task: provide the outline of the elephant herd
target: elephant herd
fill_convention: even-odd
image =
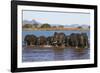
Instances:
[[[26,35],[24,39],[24,42],[26,46],[36,46],[47,45],[57,47],[63,46],[68,47],[83,48],[88,48],[89,46],[88,37],[86,33],[73,33],[69,35],[65,35],[63,32],[59,33],[55,32],[53,36],[47,36],[49,37],[41,36],[38,37],[32,34],[33,35]]]

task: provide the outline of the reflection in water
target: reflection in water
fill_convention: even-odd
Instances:
[[[54,59],[57,60],[64,60],[64,49],[62,48],[54,48]]]
[[[90,50],[88,49],[81,49],[67,48],[63,49],[65,48],[51,48],[41,49],[27,48],[28,49],[23,49],[22,56],[22,61],[24,62],[28,62],[43,61],[50,61],[65,60],[74,60],[85,59],[89,59],[90,57],[90,53],[89,55]]]

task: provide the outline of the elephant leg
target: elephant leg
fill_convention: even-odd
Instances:
[[[30,42],[27,42],[27,46],[30,46]]]
[[[86,48],[90,47],[89,46],[89,44],[87,40],[85,44]]]
[[[75,47],[78,48],[78,41],[76,39],[76,41],[75,44],[76,42]]]

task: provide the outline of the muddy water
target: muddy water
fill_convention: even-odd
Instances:
[[[89,59],[90,58],[89,49],[82,49],[84,50],[80,49],[76,49],[68,48],[63,49],[61,48],[62,49],[57,48],[53,49],[55,48],[51,49],[53,48],[49,49],[51,48],[45,49],[35,49],[30,48],[26,49],[23,49],[22,56],[23,56],[22,59],[23,62],[28,62],[43,61],[50,61],[65,60],[74,60],[85,59]]]

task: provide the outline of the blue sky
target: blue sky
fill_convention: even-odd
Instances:
[[[67,13],[63,12],[52,12],[38,11],[23,11],[23,20],[27,20],[32,21],[30,20],[35,20],[41,23],[48,23],[53,25],[54,24],[66,25],[66,24],[70,25],[71,24],[79,24],[82,25],[80,24],[84,25],[82,24],[90,25],[90,14],[88,13],[77,13],[65,12]]]

